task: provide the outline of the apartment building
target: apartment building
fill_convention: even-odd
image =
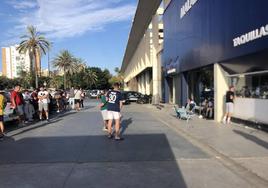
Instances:
[[[30,70],[30,59],[29,54],[27,51],[25,54],[19,53],[19,51],[17,49],[18,45],[12,45],[14,46],[7,47],[3,47],[2,50],[2,72],[3,76],[5,76],[12,79],[12,78],[16,78],[20,76],[20,72],[23,71],[29,72]],[[37,69],[39,73],[41,69],[41,61],[40,56],[38,53],[36,58],[37,60]]]

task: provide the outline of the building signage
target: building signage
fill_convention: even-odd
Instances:
[[[176,72],[176,68],[172,68],[172,69],[167,70],[167,74],[177,73]]]
[[[234,47],[238,47],[239,46],[255,40],[263,37],[268,36],[268,24],[265,26],[261,26],[263,27],[254,30],[242,35],[239,37],[233,39],[233,45]]]
[[[187,0],[181,8],[180,13],[180,18],[182,19],[191,9],[197,2],[199,0]]]
[[[170,59],[166,64],[165,69],[166,67],[166,72],[168,75],[171,74],[177,73],[178,69],[177,71],[177,68],[179,64],[179,57],[175,57],[177,58],[174,60]]]

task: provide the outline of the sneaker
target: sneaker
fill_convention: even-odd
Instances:
[[[105,127],[104,126],[102,130],[104,131],[108,131],[109,130]]]
[[[117,136],[115,138],[116,141],[120,141],[124,140],[124,138]]]
[[[110,139],[114,138],[113,137],[113,135],[112,134],[108,134],[107,138]]]
[[[57,110],[57,114],[58,113],[61,111]]]

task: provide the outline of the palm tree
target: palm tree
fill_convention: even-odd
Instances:
[[[33,75],[35,75],[35,87],[38,88],[38,74],[39,74],[37,62],[37,58],[40,58],[41,60],[41,55],[46,53],[49,50],[50,46],[50,42],[43,36],[38,32],[34,26],[28,26],[27,29],[27,34],[22,36],[21,38],[22,40],[17,48],[17,49],[19,52],[20,53],[24,53],[24,55],[27,51],[29,53],[30,61],[30,72],[33,79]]]
[[[75,58],[74,64],[75,68],[75,70],[76,72],[74,73],[78,73],[84,71],[86,67],[86,65],[83,59],[79,58]]]
[[[58,89],[59,88],[63,85],[64,85],[63,82],[64,84],[63,77],[59,75],[54,75],[51,77],[50,86],[54,87]]]
[[[83,78],[84,80],[83,76],[85,71],[86,65],[84,61],[80,58],[75,58],[73,64],[74,69],[71,70],[67,72],[68,77],[69,79],[68,78],[69,84],[71,84],[73,86],[79,86],[79,88],[82,84],[83,86]]]
[[[73,75],[77,70],[76,64],[77,60],[78,59],[74,58],[72,54],[67,50],[63,50],[57,55],[53,61],[54,66],[56,67],[64,72],[64,89],[68,88],[67,87],[67,75]]]
[[[85,69],[84,79],[90,87],[93,85],[95,85],[98,80],[98,78],[96,72],[92,71],[90,68],[86,68],[88,69]]]

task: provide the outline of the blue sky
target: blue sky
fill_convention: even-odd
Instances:
[[[112,73],[115,67],[120,67],[121,65],[131,26],[137,4],[137,0],[0,0],[0,26],[1,30],[0,41],[0,46],[3,47],[18,44],[21,36],[25,33],[27,25],[31,24],[37,27],[38,31],[42,32],[49,40],[53,42],[53,47],[50,53],[51,60],[63,49],[67,49],[77,57],[84,59],[89,66],[97,66],[103,68],[108,68]],[[42,67],[47,68],[47,57],[42,57]],[[0,69],[2,71],[2,64],[1,62]]]

